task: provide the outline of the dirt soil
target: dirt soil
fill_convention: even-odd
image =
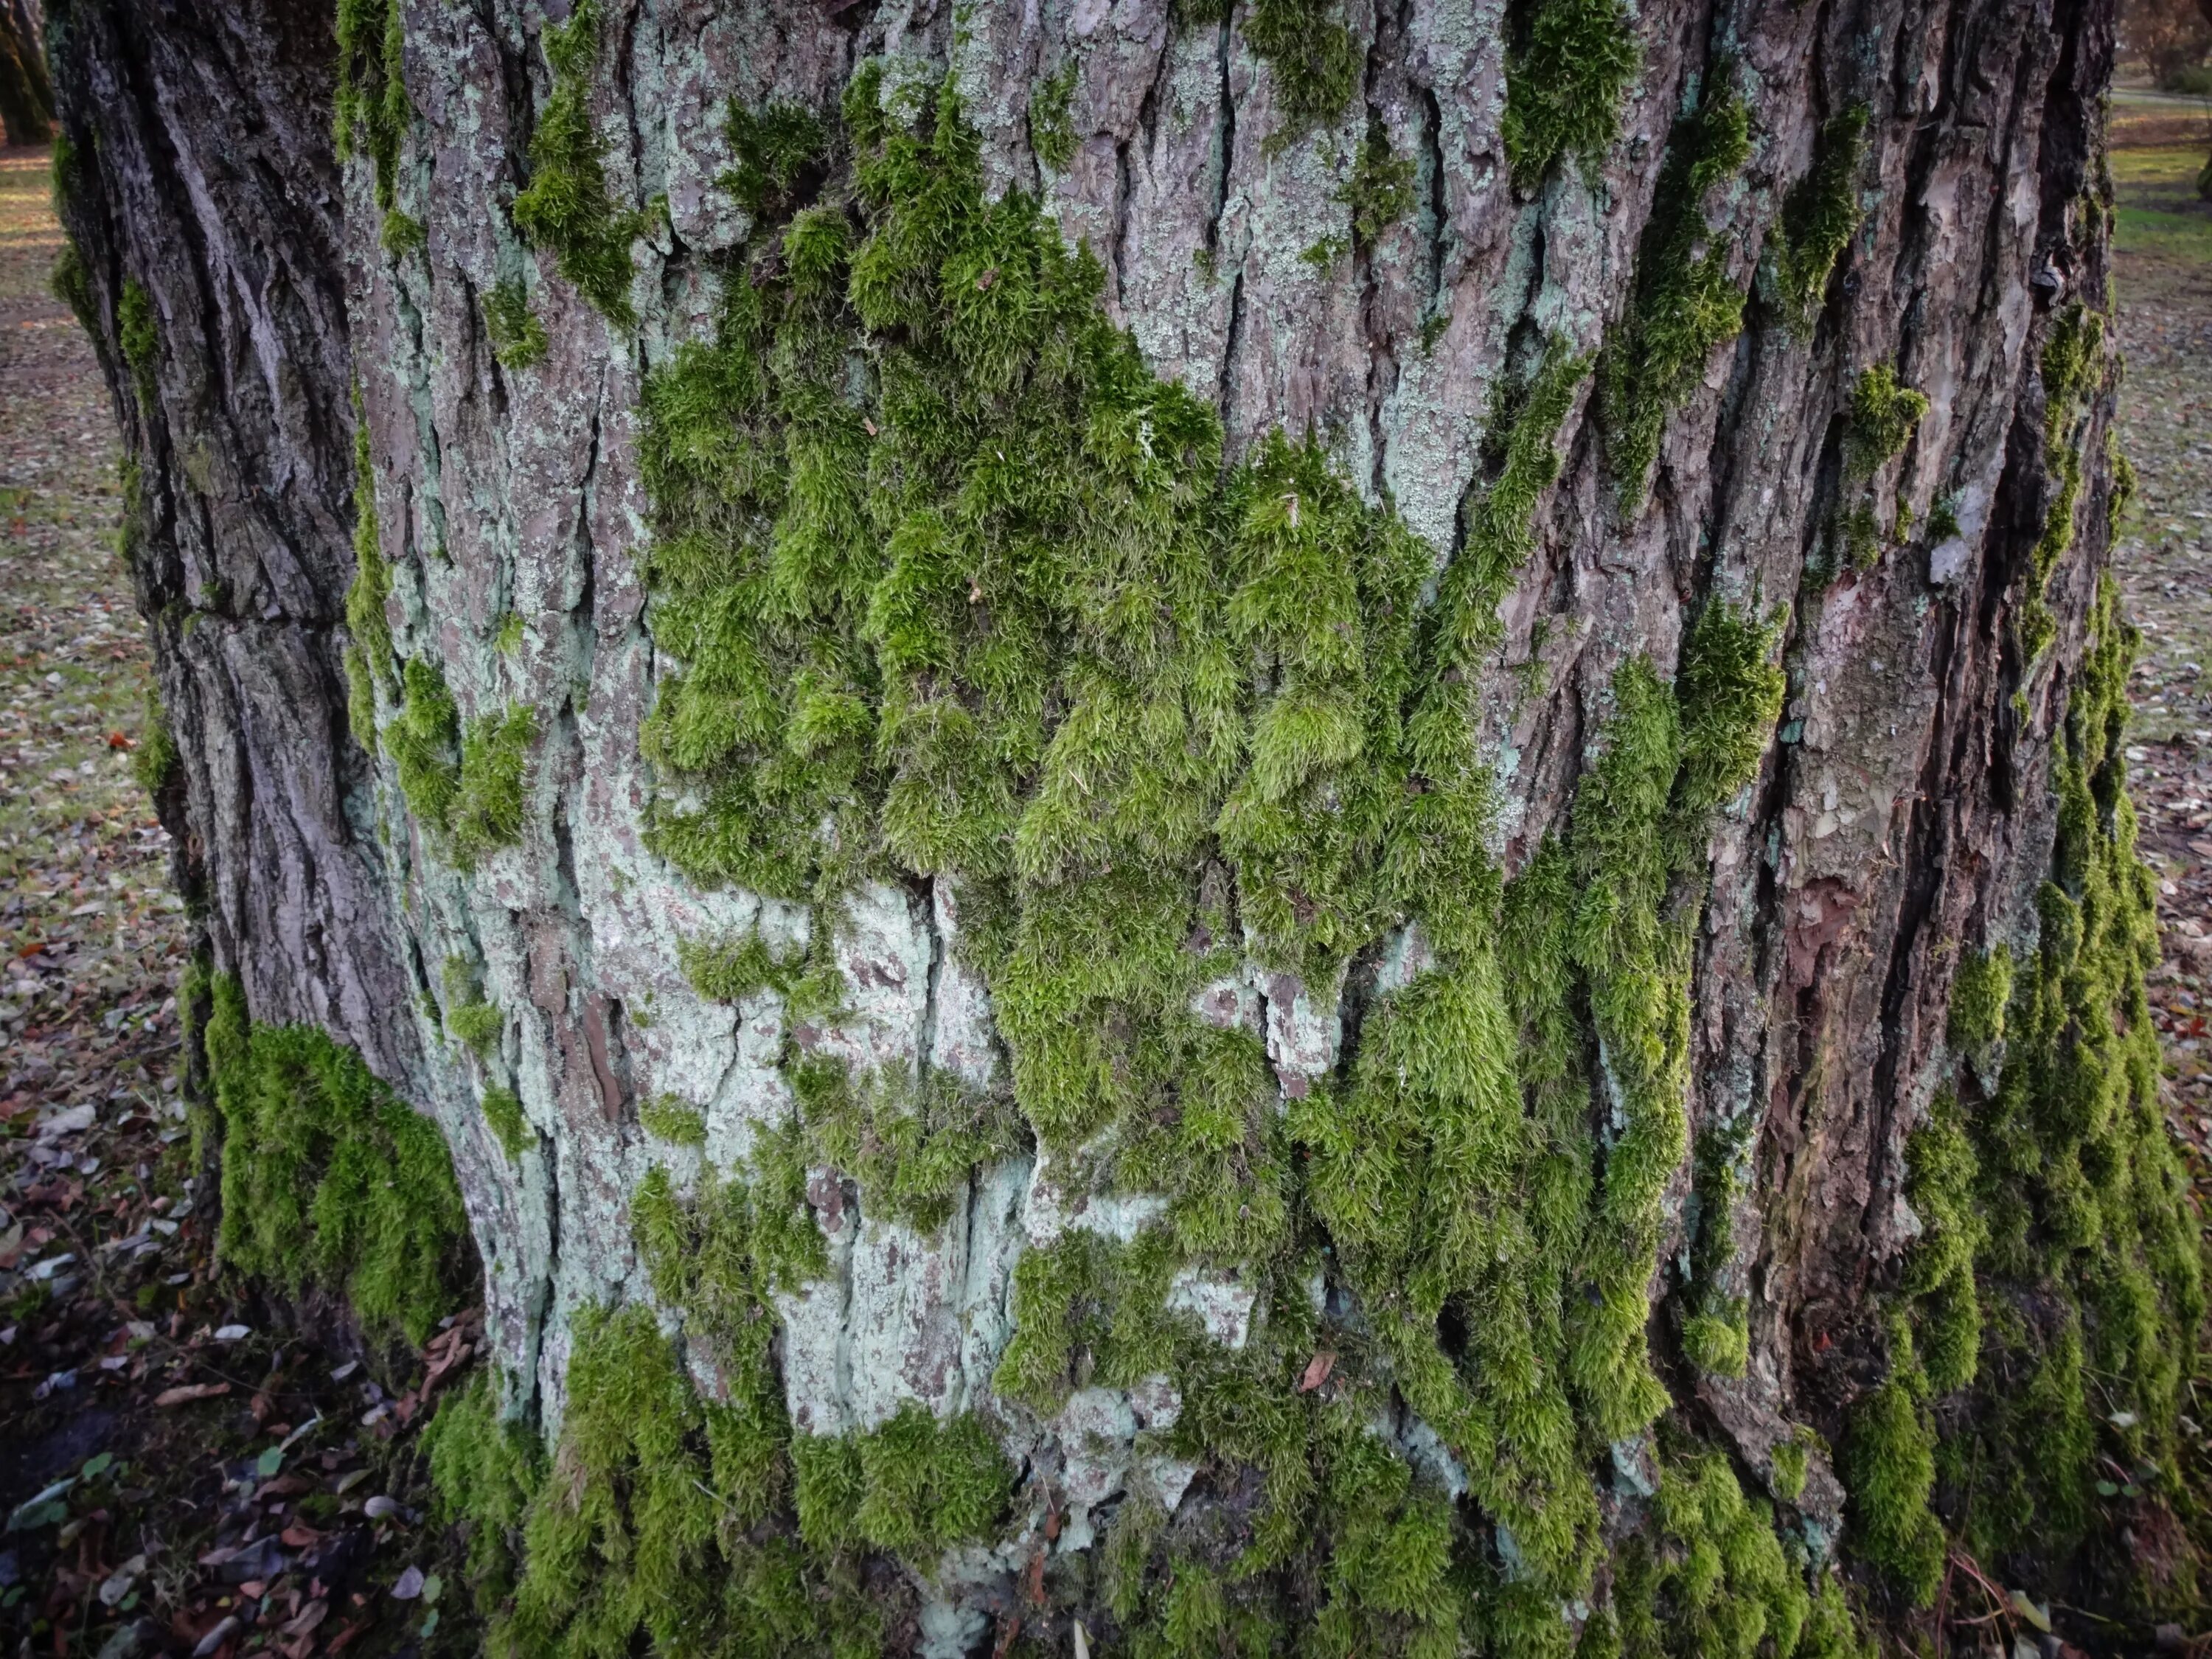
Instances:
[[[169,843],[133,770],[148,722],[146,638],[118,550],[121,502],[115,418],[91,343],[47,283],[62,239],[50,211],[46,152],[0,149],[0,1650],[10,1655],[191,1655],[474,1652],[477,1644],[445,1532],[435,1525],[414,1432],[428,1416],[426,1378],[445,1382],[468,1358],[473,1333],[466,1320],[438,1334],[424,1355],[364,1352],[326,1309],[312,1322],[276,1310],[216,1267],[212,1245],[213,1179],[195,1165],[193,1125],[180,1099],[178,988],[186,942],[184,907],[168,885]]]
[[[18,1654],[132,1656],[474,1652],[477,1639],[453,1565],[456,1540],[434,1524],[415,1438],[434,1387],[464,1364],[475,1333],[464,1319],[417,1354],[363,1352],[331,1317],[291,1322],[214,1262],[211,1185],[198,1166],[178,1073],[184,914],[166,881],[169,849],[131,763],[145,732],[146,647],[117,546],[120,505],[114,420],[92,346],[46,286],[61,241],[48,206],[44,151],[0,151],[0,1644]],[[2151,992],[2169,1054],[2171,1116],[2212,1202],[2212,210],[2194,194],[2212,124],[2187,104],[2123,95],[2115,101],[2118,342],[2129,363],[2121,427],[2140,489],[2119,545],[2117,573],[2143,635],[2130,758],[2144,853],[2161,878],[2167,951]],[[2212,1443],[2195,1473],[2212,1489]]]

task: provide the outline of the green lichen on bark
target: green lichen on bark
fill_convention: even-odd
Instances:
[[[644,230],[645,215],[616,207],[606,182],[605,158],[608,145],[597,129],[592,112],[592,79],[599,58],[601,19],[597,0],[580,0],[564,22],[546,24],[541,38],[552,82],[529,146],[530,182],[516,197],[511,212],[516,230],[532,245],[553,253],[559,273],[611,323],[626,328],[636,321],[629,292],[633,274],[629,245]]]
[[[1642,55],[1633,21],[1620,0],[1532,0],[1518,21],[1523,33],[1509,55],[1503,136],[1514,185],[1525,194],[1537,191],[1556,161],[1565,157],[1594,168],[1619,133],[1622,101],[1641,69]]]
[[[353,1052],[313,1027],[266,1025],[250,1019],[243,988],[229,975],[215,975],[204,1040],[215,1103],[222,1127],[222,1215],[217,1248],[226,1264],[264,1277],[294,1296],[312,1282],[346,1296],[364,1326],[398,1332],[420,1345],[439,1317],[457,1307],[467,1230],[448,1152],[437,1126],[395,1097]]]
[[[1863,216],[1857,198],[1856,178],[1863,155],[1869,110],[1856,104],[1824,123],[1817,137],[1811,168],[1789,191],[1775,234],[1772,270],[1777,302],[1786,321],[1801,333],[1808,331],[1824,299],[1831,274]]]
[[[1629,312],[1607,340],[1599,374],[1607,460],[1620,499],[1632,508],[1642,503],[1669,415],[1698,386],[1713,349],[1735,337],[1741,327],[1745,296],[1730,271],[1732,248],[1707,228],[1704,203],[1710,190],[1736,175],[1748,154],[1749,117],[1725,64],[1711,69],[1694,112],[1675,125],[1639,252]]]

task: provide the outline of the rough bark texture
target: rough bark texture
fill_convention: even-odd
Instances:
[[[653,1298],[633,1202],[655,1165],[728,1167],[787,1110],[783,1002],[703,998],[679,966],[678,941],[759,932],[801,939],[805,908],[690,880],[647,844],[656,789],[640,732],[670,666],[655,654],[641,561],[653,510],[640,474],[641,401],[648,375],[710,329],[719,261],[752,228],[719,179],[736,105],[834,106],[862,62],[882,59],[911,80],[950,69],[994,191],[1035,191],[1104,268],[1104,302],[1148,363],[1219,411],[1232,460],[1279,428],[1317,435],[1370,502],[1388,501],[1440,562],[1463,547],[1508,396],[1548,339],[1595,355],[1631,307],[1676,125],[1720,78],[1747,90],[1749,145],[1740,167],[1664,212],[1702,215],[1698,256],[1755,293],[1668,411],[1646,501],[1615,485],[1595,386],[1580,381],[1530,556],[1509,585],[1478,705],[1496,780],[1492,853],[1509,878],[1565,832],[1619,678],[1645,658],[1670,676],[1701,607],[1787,605],[1788,694],[1755,778],[1712,820],[1691,984],[1686,1109],[1693,1135],[1729,1128],[1755,1149],[1716,1273],[1748,1302],[1742,1375],[1678,1363],[1670,1315],[1652,1333],[1677,1419],[1764,1482],[1809,1423],[1840,1444],[1853,1404],[1882,1379],[1885,1300],[1921,1230],[1905,1194],[1906,1140],[1957,1061],[1946,1039],[1954,976],[1963,954],[2007,941],[2032,950],[2057,819],[2051,763],[2107,558],[2109,379],[2087,401],[2076,526],[2047,588],[2051,643],[2024,650],[2037,548],[2058,487],[2043,354],[2067,307],[2106,304],[2100,100],[2110,70],[2111,9],[2098,0],[1657,1],[1636,17],[1644,59],[1604,148],[1517,191],[1503,138],[1510,40],[1519,26],[1497,4],[1389,3],[1344,14],[1361,59],[1359,94],[1303,134],[1241,11],[1226,24],[1167,3],[611,5],[588,82],[614,203],[665,199],[634,244],[635,326],[611,322],[516,234],[515,199],[554,86],[538,7],[498,0],[404,10],[405,124],[387,187],[424,242],[391,239],[368,145],[344,166],[330,138],[337,60],[328,20],[312,7],[64,0],[49,21],[63,127],[72,147],[64,212],[138,480],[132,568],[151,624],[182,787],[163,802],[216,969],[242,981],[253,1019],[319,1025],[358,1049],[453,1148],[514,1409],[557,1425],[586,1310]],[[833,1171],[814,1171],[813,1210],[828,1240],[828,1279],[778,1294],[783,1392],[803,1435],[877,1429],[917,1399],[940,1417],[994,1407],[1021,1255],[1069,1229],[1129,1227],[1030,1152],[980,1166],[933,1235],[868,1211]],[[520,837],[462,866],[410,812],[389,761],[348,733],[344,596],[353,576],[356,402],[398,657],[441,667],[463,719],[535,711]],[[846,1009],[802,1045],[866,1066],[917,1058],[980,1086],[1004,1079],[988,993],[961,951],[955,883],[864,883],[838,919]],[[983,1614],[1014,1608],[1048,1511],[1071,1513],[1073,1542],[1109,1513],[1133,1455],[1173,1506],[1192,1475],[1136,1432],[1159,1408],[1142,1390],[1081,1392],[1056,1418],[1006,1410],[995,1421],[1018,1467],[1014,1543],[970,1553],[902,1641],[988,1645]],[[1356,1046],[1382,968],[1356,962],[1347,992],[1252,963],[1230,988],[1291,1099],[1334,1076]],[[1814,168],[1825,126],[1863,105],[1863,217],[1804,319],[1776,298],[1772,262],[1790,191]],[[1928,399],[1909,441],[1854,462],[1850,400],[1870,368],[1889,365]],[[1340,188],[1367,134],[1410,161],[1407,210],[1373,228]],[[1682,1285],[1697,1218],[1686,1157],[1670,1179],[1650,1291],[1656,1306]],[[1218,1340],[1240,1346],[1255,1313],[1233,1272],[1193,1273],[1176,1291]],[[547,344],[542,360],[503,366],[486,325],[486,297],[520,283]],[[1790,1496],[1798,1535],[1824,1550],[1844,1524],[1845,1496],[1825,1455]],[[697,1106],[706,1122],[696,1152],[649,1135],[640,1107],[667,1094]],[[1068,146],[1038,159],[1039,98],[1066,65]],[[159,346],[142,374],[128,361],[127,284],[143,287]],[[529,1146],[509,1158],[478,1098],[511,1087]],[[473,994],[500,1012],[496,1037],[457,1042],[441,1022]],[[1191,1505],[1250,1503],[1218,1471],[1202,1474]],[[1863,508],[1875,557],[1852,556],[1846,521]],[[1620,1492],[1650,1446],[1615,1447]]]

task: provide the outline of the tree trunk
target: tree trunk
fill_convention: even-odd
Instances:
[[[101,345],[131,459],[131,555],[181,769],[164,802],[214,977],[209,1054],[234,1161],[264,1157],[252,1095],[282,1026],[319,1027],[443,1129],[475,1242],[507,1430],[473,1395],[440,1420],[441,1480],[477,1528],[483,1602],[520,1650],[881,1645],[892,1651],[1206,1651],[1306,1629],[1329,1651],[1561,1651],[1849,1650],[1853,1621],[1909,1618],[1939,1595],[1946,1530],[2008,1582],[2136,1612],[2193,1595],[2174,1424],[2201,1316],[2196,1221],[2163,1130],[2141,977],[2156,937],[2118,752],[2129,630],[2100,587],[2116,508],[2102,110],[2112,29],[2100,0],[1618,8],[1609,0],[1340,9],[1296,0],[970,9],[763,0],[739,6],[340,1],[336,27],[289,6],[57,0],[50,17],[78,307]]]

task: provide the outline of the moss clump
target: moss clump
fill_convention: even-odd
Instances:
[[[674,1095],[662,1095],[656,1097],[640,1109],[640,1122],[649,1134],[672,1144],[696,1147],[704,1146],[708,1129],[703,1112]]]
[[[149,293],[135,277],[126,277],[117,307],[117,336],[125,362],[131,374],[142,411],[150,411],[158,392],[156,376],[160,338],[157,321]]]
[[[468,1526],[467,1575],[478,1612],[488,1618],[496,1615],[513,1592],[524,1519],[544,1479],[544,1458],[537,1437],[522,1423],[501,1417],[495,1380],[482,1371],[465,1388],[447,1396],[423,1433],[422,1448],[437,1494],[442,1519]]]
[[[1618,134],[1622,101],[1641,68],[1641,50],[1631,16],[1620,0],[1532,0],[1517,18],[1516,43],[1509,56],[1507,95],[1503,135],[1514,184],[1525,195],[1539,188],[1555,161],[1565,155],[1593,167]]]
[[[1926,1607],[1933,1601],[1940,1582],[1946,1546],[1944,1528],[1929,1504],[1936,1481],[1936,1431],[1927,1403],[1927,1381],[1916,1358],[1909,1327],[1900,1318],[1891,1324],[1888,1376],[1852,1407],[1844,1459],[1853,1546],[1860,1555],[1885,1575],[1912,1607]]]
[[[717,184],[756,220],[783,207],[823,155],[829,135],[821,118],[804,106],[787,102],[772,103],[756,113],[732,99],[726,112],[725,132],[736,160],[734,166],[719,177]]]
[[[1370,244],[1413,210],[1415,167],[1412,159],[1394,154],[1387,131],[1378,118],[1370,117],[1366,136],[1356,152],[1351,172],[1334,193],[1334,198],[1351,209],[1354,233],[1362,242]]]
[[[1011,1100],[964,1086],[949,1073],[926,1067],[918,1081],[903,1068],[885,1068],[854,1077],[842,1062],[811,1059],[790,1068],[808,1139],[810,1163],[827,1165],[858,1178],[867,1212],[890,1215],[923,1232],[934,1232],[947,1220],[972,1170],[1017,1152],[1025,1142],[1024,1127]]]
[[[1830,276],[1863,216],[1856,193],[1856,178],[1864,151],[1869,111],[1863,104],[1853,106],[1823,124],[1816,142],[1812,166],[1787,195],[1777,234],[1773,262],[1774,286],[1779,310],[1791,326],[1802,331],[1808,329],[1823,301]]]
[[[1739,331],[1745,296],[1729,272],[1731,248],[1707,228],[1702,204],[1709,190],[1737,173],[1748,153],[1748,113],[1723,67],[1711,72],[1695,112],[1675,126],[1638,256],[1629,313],[1607,341],[1600,372],[1607,459],[1623,502],[1640,505],[1669,414],[1698,385],[1711,351]]]
[[[520,280],[501,281],[484,292],[482,302],[487,332],[495,358],[503,368],[518,369],[533,367],[544,360],[550,344],[544,326],[532,307],[526,291]]]
[[[1816,1571],[1809,1589],[1804,1563],[1784,1548],[1766,1505],[1745,1495],[1723,1452],[1692,1449],[1663,1467],[1649,1529],[1624,1546],[1602,1650],[1621,1655],[1677,1656],[1683,1659],[1772,1654],[1778,1659],[1835,1651],[1839,1636],[1847,1652],[1857,1648],[1837,1583],[1830,1574]]]
[[[484,1089],[480,1103],[488,1125],[509,1159],[517,1160],[537,1144],[537,1132],[527,1118],[519,1094],[505,1085],[492,1085]]]
[[[222,1216],[217,1249],[227,1264],[266,1277],[295,1295],[311,1280],[346,1294],[365,1326],[393,1328],[419,1345],[439,1317],[457,1306],[468,1230],[446,1146],[435,1125],[393,1097],[355,1054],[311,1027],[271,1027],[250,1021],[242,986],[233,977],[218,974],[210,982],[211,1008],[204,1038],[215,1102],[222,1123]]]
[[[505,1019],[498,1006],[488,1001],[473,1000],[456,1004],[447,1010],[446,1024],[453,1036],[482,1057],[495,1051],[504,1031]]]
[[[474,718],[464,727],[441,673],[434,665],[420,659],[406,661],[401,678],[404,694],[400,710],[382,732],[383,746],[394,761],[399,786],[411,814],[464,870],[472,869],[483,855],[521,839],[529,752],[537,732],[534,711],[521,706]]]
[[[599,54],[600,12],[596,0],[580,0],[565,22],[546,25],[541,38],[551,76],[551,88],[530,142],[531,182],[515,198],[511,214],[517,231],[532,245],[553,252],[559,273],[611,323],[627,328],[636,320],[629,294],[633,274],[629,245],[643,230],[644,215],[616,208],[607,187],[604,160],[607,146],[595,128],[590,107],[592,76]]]
[[[1284,120],[1267,143],[1277,149],[1335,120],[1357,93],[1362,62],[1359,43],[1339,18],[1336,0],[1250,0],[1242,21],[1242,33],[1253,52],[1273,72],[1275,104]]]
[[[526,707],[512,706],[501,714],[483,715],[469,721],[463,733],[456,786],[446,825],[456,860],[465,869],[495,849],[519,842],[523,832],[529,753],[537,732],[535,713]]]
[[[1072,98],[1078,75],[1079,64],[1071,59],[1053,75],[1036,82],[1030,106],[1029,123],[1031,148],[1041,166],[1054,172],[1064,172],[1074,159],[1078,143],[1072,122]]]
[[[1925,1371],[1930,1388],[1939,1395],[1963,1388],[1973,1382],[1978,1364],[1982,1319],[1973,1266],[1987,1231],[1975,1206],[1980,1167],[1954,1096],[1948,1090],[1936,1097],[1929,1121],[1907,1140],[1905,1194],[1923,1231],[1908,1253],[1902,1288],[1916,1300],[1919,1334],[1917,1350],[1925,1355]]]
[[[387,250],[397,255],[420,247],[422,229],[419,222],[395,211],[398,157],[414,113],[404,84],[404,7],[396,0],[338,0],[335,21],[337,58],[332,133],[340,162],[351,159],[357,143],[365,148],[374,168],[375,202],[384,219],[380,234]]]
[[[1972,1211],[1986,1224],[1974,1255],[1983,1328],[1972,1406],[1942,1451],[1947,1500],[1969,1548],[1985,1561],[2028,1551],[2057,1560],[2090,1533],[2100,1458],[2112,1458],[2160,1501],[2172,1501],[2181,1389],[2194,1370],[2204,1304],[2197,1219],[2159,1103],[2160,1051],[2143,978],[2158,959],[2154,878],[2136,855],[2136,818],[2125,789],[2126,684],[2136,641],[2108,580],[2091,614],[2092,635],[2051,758],[2058,826],[2049,878],[2038,897],[2038,944],[2013,961],[2001,1075],[1991,1091],[1972,1073],[1957,1078],[1973,1174],[1954,1148],[1944,1160],[1953,1189],[1971,1178]]]
[[[2032,552],[2028,589],[2018,613],[2023,659],[2032,663],[2056,635],[2056,623],[2045,599],[2050,580],[2075,540],[2077,511],[2083,486],[2088,402],[2104,374],[2103,317],[2075,301],[2059,314],[2051,325],[2039,364],[2045,399],[2043,441],[2052,486],[2040,533]]]
[[[911,1400],[873,1431],[849,1437],[803,1439],[793,1447],[797,1510],[806,1541],[818,1549],[836,1550],[860,1543],[919,1560],[929,1560],[957,1543],[988,1539],[1007,1510],[1015,1472],[981,1419],[965,1414],[941,1422]]]
[[[174,741],[158,687],[149,682],[147,688],[140,738],[131,758],[135,778],[149,797],[158,799],[182,777],[182,758]]]
[[[1883,464],[1901,453],[1929,405],[1925,395],[1901,383],[1891,365],[1879,364],[1863,369],[1854,384],[1850,400],[1844,447],[1844,468],[1847,477],[1856,483],[1869,480]]]
[[[383,733],[383,745],[395,763],[399,787],[413,817],[431,832],[443,834],[459,786],[459,714],[437,665],[418,658],[406,662],[401,678],[404,696],[401,708]]]
[[[356,522],[353,537],[356,571],[346,594],[344,614],[349,641],[343,657],[349,685],[349,726],[357,743],[374,754],[378,740],[376,693],[380,688],[396,692],[399,676],[386,610],[390,589],[389,568],[382,552],[368,423],[357,386],[354,390],[356,478],[354,497]]]
[[[2014,989],[2014,968],[2010,947],[2002,943],[1985,951],[1969,951],[1961,956],[1954,978],[1948,1014],[1948,1033],[1952,1042],[1971,1051],[1986,1050],[2004,1038],[2007,1011]]]
[[[805,967],[806,953],[803,947],[775,948],[763,940],[755,930],[729,939],[718,940],[680,939],[678,945],[678,966],[695,991],[709,1000],[737,1003],[771,988],[787,994]]]

